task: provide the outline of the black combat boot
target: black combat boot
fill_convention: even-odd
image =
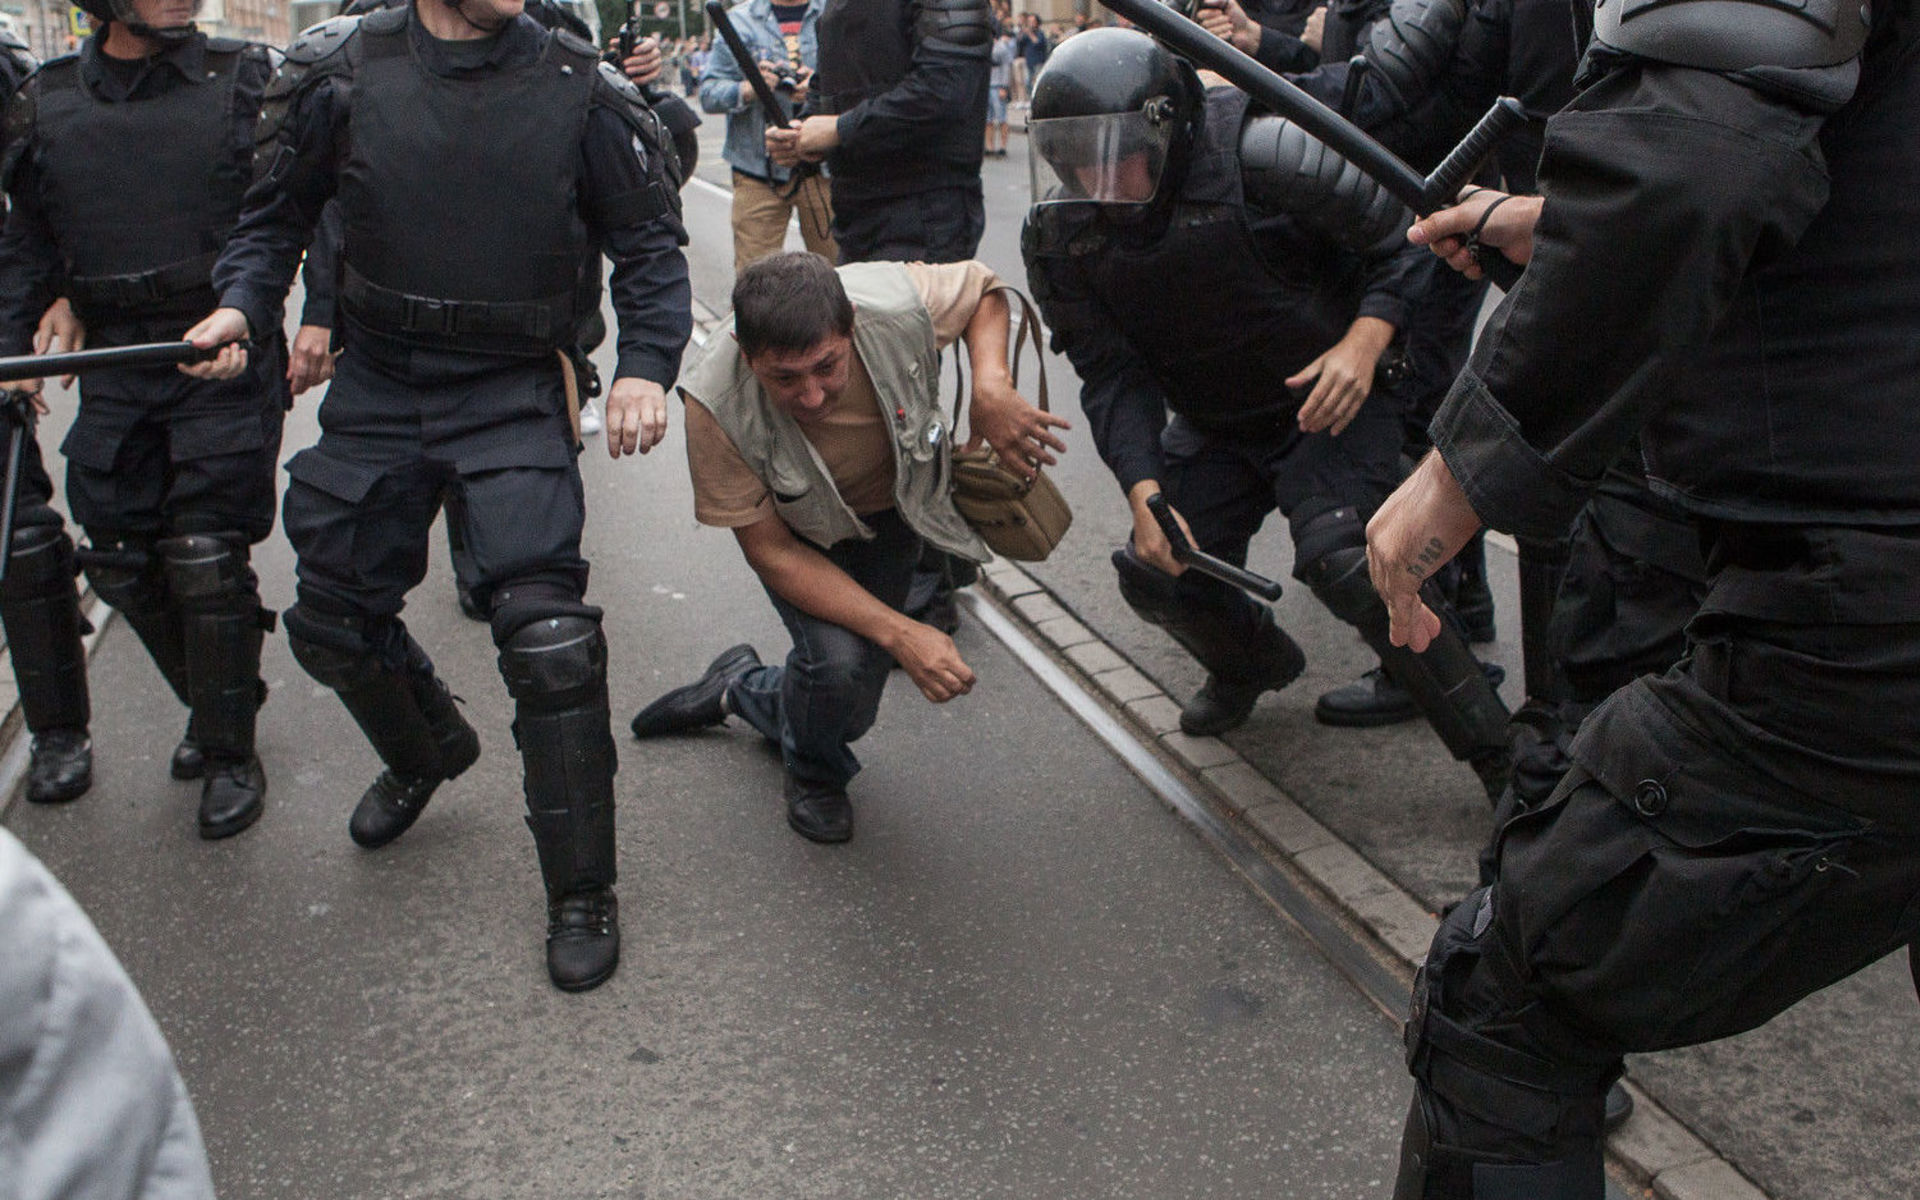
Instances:
[[[1356,682],[1323,693],[1316,702],[1315,718],[1319,723],[1331,726],[1357,728],[1385,726],[1410,721],[1423,714],[1416,700],[1381,667],[1377,666],[1364,673]],[[1495,688],[1504,682],[1505,672],[1498,664],[1482,662],[1479,667]]]
[[[349,835],[360,846],[371,849],[385,845],[405,833],[417,819],[439,784],[463,773],[476,762],[481,750],[477,734],[461,713],[445,682],[432,675],[430,663],[426,665],[427,675],[410,674],[407,684],[434,744],[436,764],[431,771],[384,770],[363,795],[349,821]],[[414,757],[410,749],[396,747],[394,760],[406,763]]]
[[[0,586],[0,620],[4,626],[26,727],[32,734],[26,793],[31,802],[47,804],[69,801],[85,793],[91,785],[90,703],[82,638],[88,627],[80,612],[74,582],[74,554],[71,541],[59,526],[33,525],[16,530],[8,549],[8,571]]]
[[[1211,672],[1202,686],[1183,707],[1178,721],[1182,731],[1192,736],[1218,736],[1246,722],[1262,693],[1284,688],[1301,674],[1306,664],[1304,652],[1264,609],[1255,625],[1256,635],[1245,651],[1233,677]]]
[[[52,729],[33,735],[25,796],[31,803],[54,804],[70,801],[84,794],[91,786],[92,753],[90,739],[85,729]]]

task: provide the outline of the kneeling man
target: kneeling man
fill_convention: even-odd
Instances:
[[[850,746],[871,727],[890,667],[897,662],[928,699],[938,704],[970,690],[975,678],[948,635],[901,612],[922,543],[979,562],[989,554],[950,503],[951,419],[938,403],[938,351],[964,335],[972,377],[968,433],[992,446],[1004,461],[1038,469],[1066,447],[1052,431],[1068,422],[1028,405],[1013,388],[1008,367],[1009,309],[1000,280],[978,261],[936,265],[874,262],[836,269],[818,254],[786,253],[758,261],[741,274],[733,291],[733,326],[716,334],[680,384],[698,521],[732,530],[793,638],[785,666],[766,666],[746,644],[722,652],[698,681],[663,695],[636,715],[632,731],[641,738],[697,729],[737,715],[782,750],[789,825],[816,842],[845,842],[853,832],[847,785],[860,766]]]

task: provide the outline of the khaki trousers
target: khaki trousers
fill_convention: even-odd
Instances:
[[[837,250],[831,233],[832,213],[827,182],[817,174],[808,177],[789,198],[786,184],[776,187],[735,170],[732,174],[733,186],[732,221],[736,277],[750,263],[780,251],[784,245],[790,213],[797,209],[805,248],[837,262]]]

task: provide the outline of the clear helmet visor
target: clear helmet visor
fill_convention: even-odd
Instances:
[[[1033,204],[1088,203],[1111,205],[1146,205],[1153,201],[1159,190],[1175,128],[1163,100],[1133,112],[1044,119],[1029,123],[1030,151],[1029,158]]]

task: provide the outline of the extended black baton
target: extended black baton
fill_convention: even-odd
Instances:
[[[1197,65],[1215,71],[1275,113],[1290,120],[1380,184],[1421,217],[1448,206],[1500,140],[1526,122],[1525,109],[1512,97],[1501,97],[1429,177],[1420,174],[1359,127],[1252,58],[1156,0],[1100,0],[1104,4]],[[1497,252],[1475,255],[1484,274],[1505,291],[1519,279],[1521,268]]]
[[[0,358],[0,384],[29,379],[60,376],[113,367],[138,367],[194,363],[214,358],[221,348],[203,349],[185,341],[175,341],[121,346],[48,355],[26,355]]]
[[[204,361],[218,354],[219,348],[203,349],[183,340],[99,349],[51,355],[31,355],[0,358],[0,384],[85,372],[102,368],[168,365]],[[8,427],[4,482],[0,484],[0,582],[6,578],[24,460],[24,450],[36,418],[29,393],[11,390],[0,403],[0,418]]]
[[[1200,550],[1189,540],[1163,495],[1155,492],[1145,502],[1170,544],[1174,558],[1190,568],[1271,601],[1277,601],[1283,594],[1282,585],[1276,581],[1234,565]]]
[[[732,22],[720,0],[708,0],[704,7],[709,18],[732,54],[743,78],[752,88],[770,125],[775,128],[787,128],[791,118],[783,109],[773,91],[759,71],[757,62]]]

